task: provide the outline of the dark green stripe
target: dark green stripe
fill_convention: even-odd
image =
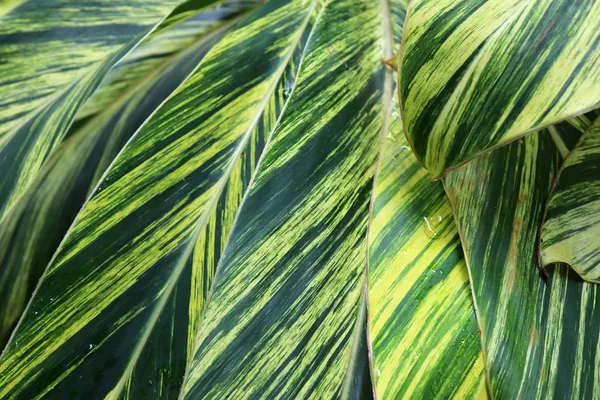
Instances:
[[[376,2],[360,0],[343,0],[326,3],[315,26],[295,89],[270,142],[239,213],[226,250],[219,267],[199,336],[198,349],[185,385],[185,398],[301,398],[312,396],[319,398],[337,398],[341,395],[351,354],[364,274],[367,224],[377,139],[381,132],[384,68],[379,59],[382,52],[383,31],[381,10]]]
[[[106,169],[127,141],[153,111],[191,73],[213,44],[223,36],[223,30],[201,40],[179,56],[159,58],[154,67],[116,90],[109,89],[109,95],[100,91],[101,101],[95,101],[96,94],[89,100],[94,103],[104,103],[104,108],[79,129],[72,128],[66,141],[58,148],[54,157],[41,171],[29,190],[21,198],[18,206],[0,222],[0,311],[0,347],[3,347],[49,261],[84,202]],[[160,45],[163,41],[159,35],[124,59],[139,60],[139,53],[148,53],[152,45]],[[117,68],[110,73],[105,80],[110,83],[123,71]],[[189,31],[193,41],[205,29]],[[137,70],[135,62],[127,64]],[[218,25],[219,21],[212,20],[213,24]]]

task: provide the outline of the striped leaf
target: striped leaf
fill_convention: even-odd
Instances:
[[[526,134],[596,107],[600,101],[600,36],[600,3],[596,1],[547,0],[533,1],[511,0],[414,0],[410,4],[401,55],[402,61],[400,92],[408,138],[418,157],[434,176],[439,176],[485,151],[505,144]]]
[[[101,90],[89,100],[93,110],[99,103],[104,107],[103,111],[91,115],[85,114],[85,124],[69,133],[69,138],[57,148],[54,156],[41,170],[26,192],[20,198],[18,204],[0,223],[0,348],[7,342],[9,333],[16,323],[49,261],[88,195],[122,147],[144,121],[161,103],[192,71],[210,48],[231,27],[230,23],[211,33],[210,25],[223,25],[218,18],[228,19],[240,11],[232,8],[225,12],[201,13],[195,20],[202,20],[202,24],[189,26],[181,24],[146,42],[123,60],[123,64],[109,73]],[[160,53],[166,39],[162,36],[179,37],[184,45],[177,50],[169,46],[169,52]],[[123,70],[139,72],[139,74],[123,74]]]
[[[375,199],[369,236],[370,311],[372,351],[377,395],[383,399],[410,398],[424,399],[484,398],[486,394],[481,345],[469,284],[469,279],[451,209],[440,183],[432,182],[426,170],[419,165],[403,134],[400,118],[396,110],[392,115],[393,121],[383,145],[381,163],[375,186]]]
[[[135,1],[125,0],[81,1],[55,0],[42,2],[27,0],[0,19],[0,132],[0,170],[3,174],[0,184],[0,219],[26,190],[39,171],[63,138],[77,111],[98,85],[113,64],[122,58],[178,1],[140,0]]]
[[[529,135],[522,140],[496,150],[448,174],[444,181],[445,187],[453,206],[470,274],[482,337],[484,358],[493,397],[500,399],[572,399],[597,398],[600,394],[600,292],[597,286],[582,281],[563,264],[551,269],[547,284],[537,271],[536,238],[543,211],[543,205],[561,161],[560,153],[549,134]]]
[[[184,388],[184,398],[339,398],[348,392],[346,374],[354,362],[352,355],[361,329],[356,329],[362,289],[365,284],[366,233],[378,138],[382,130],[386,70],[379,60],[385,48],[391,48],[391,35],[383,28],[387,4],[370,0],[336,0],[325,3],[316,21],[292,96],[269,143],[242,205],[219,267],[200,329],[194,357]]]
[[[541,260],[544,265],[560,262],[568,263],[584,280],[600,283],[600,122],[596,122],[584,135],[579,143],[566,159],[558,175],[548,203],[543,228],[541,234]]]
[[[112,68],[93,95],[78,112],[73,125],[67,135],[69,136],[96,114],[112,106],[115,98],[120,97],[122,93],[134,90],[139,83],[141,77],[151,75],[162,66],[169,57],[193,45],[201,37],[206,36],[226,23],[229,18],[253,7],[255,2],[246,0],[234,0],[220,1],[210,0],[213,4],[198,9],[195,14],[188,13],[186,19],[178,21],[178,24],[167,25],[170,18],[179,7],[172,11],[170,15],[130,53],[116,64]]]
[[[27,399],[43,393],[51,397],[76,397],[145,398],[159,394],[163,398],[177,397],[198,328],[204,301],[237,208],[265,141],[277,118],[296,70],[316,3],[299,0],[276,0],[268,3],[225,37],[202,62],[197,70],[146,123],[119,155],[72,226],[0,360],[0,398],[7,395]],[[54,368],[57,362],[65,368]]]
[[[12,7],[17,6],[1,18],[0,29],[0,60],[0,89],[2,94],[0,108],[0,138],[20,124],[34,111],[50,101],[52,96],[63,90],[86,73],[98,67],[105,60],[139,35],[143,35],[178,2],[152,0],[84,1],[49,0],[42,2],[32,0],[16,1],[10,0],[7,4]]]

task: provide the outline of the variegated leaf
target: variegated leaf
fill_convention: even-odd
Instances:
[[[0,219],[5,215],[27,189],[32,181],[63,138],[78,110],[93,92],[109,69],[133,47],[176,4],[176,0],[161,1],[157,0],[106,0],[93,2],[60,0],[45,1],[27,0],[0,19],[0,169],[2,176],[0,183]]]
[[[123,146],[146,119],[162,102],[194,69],[214,43],[219,40],[231,26],[232,22],[222,22],[220,18],[230,19],[242,10],[236,7],[228,7],[226,11],[202,13],[192,20],[167,30],[145,42],[128,56],[107,77],[100,90],[88,101],[90,112],[85,112],[77,127],[73,127],[66,140],[56,150],[54,155],[38,174],[16,205],[0,222],[0,348],[5,344],[9,334],[23,311],[41,275],[84,202],[106,169]],[[164,45],[172,37],[178,37],[177,45],[169,46],[166,53]],[[216,31],[211,30],[211,22],[218,27]]]
[[[553,263],[562,262],[569,264],[583,279],[600,284],[600,121],[597,121],[584,135],[576,147],[567,156],[559,173],[548,202],[543,228],[541,234],[541,261],[545,266]]]
[[[414,0],[410,3],[401,55],[400,92],[408,138],[418,157],[435,178],[485,151],[503,145],[528,133],[595,108],[600,102],[600,8],[598,1],[545,0],[535,1],[512,0]]]
[[[577,399],[600,397],[600,294],[597,286],[582,281],[563,264],[551,269],[546,283],[537,269],[536,238],[543,211],[544,201],[549,192],[553,178],[563,160],[558,149],[549,134],[536,134],[485,155],[448,174],[443,183],[453,205],[470,274],[482,337],[484,357],[493,398],[502,399]]]
[[[199,333],[194,359],[184,387],[184,398],[338,398],[348,393],[346,376],[354,361],[356,342],[361,336],[356,322],[361,310],[361,296],[365,282],[366,241],[369,207],[378,141],[382,128],[386,72],[380,61],[386,41],[390,48],[391,37],[384,28],[384,3],[367,0],[336,0],[323,3],[292,96],[269,143],[242,205],[215,279]]]
[[[457,399],[486,397],[486,390],[480,339],[469,283],[469,278],[451,209],[440,182],[433,182],[425,169],[419,165],[404,136],[398,111],[394,111],[389,132],[382,145],[381,163],[375,186],[373,215],[370,228],[369,265],[371,338],[376,390],[379,398]]]

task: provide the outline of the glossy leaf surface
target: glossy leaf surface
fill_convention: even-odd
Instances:
[[[0,19],[0,120],[0,170],[3,174],[0,184],[0,219],[5,215],[27,189],[65,134],[78,110],[93,92],[109,69],[133,47],[178,3],[174,0],[102,1],[95,2],[56,0],[42,2],[30,0],[21,4]]]
[[[212,45],[222,37],[232,24],[218,27],[224,23],[217,19],[212,21],[202,14],[195,19],[203,18],[201,25],[194,22],[182,24],[148,40],[123,60],[123,65],[117,67],[107,76],[101,90],[90,99],[88,110],[96,112],[84,113],[79,128],[72,128],[68,138],[57,148],[54,156],[42,169],[13,209],[0,222],[0,347],[4,346],[12,329],[23,311],[40,277],[76,215],[104,172],[127,141],[146,119],[179,84],[193,71]],[[239,9],[232,8],[227,11],[207,16],[229,19],[239,13]],[[178,37],[177,45],[165,49],[164,43],[173,37]],[[211,24],[219,28],[213,32]]]
[[[364,281],[368,213],[379,137],[382,129],[385,70],[380,60],[386,40],[382,2],[367,0],[338,0],[325,3],[317,19],[291,98],[269,143],[242,205],[218,270],[200,329],[194,359],[185,383],[184,398],[339,398],[345,391],[347,369],[353,364],[354,344],[360,336],[356,324]]]
[[[401,55],[400,92],[408,138],[418,157],[435,178],[488,150],[503,145],[528,133],[595,108],[600,102],[600,36],[600,3],[593,1],[574,2],[570,0],[525,1],[521,0],[415,0],[410,3]]]

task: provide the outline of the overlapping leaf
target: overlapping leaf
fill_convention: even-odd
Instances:
[[[226,23],[229,18],[256,5],[256,0],[217,0],[205,1],[194,1],[195,8],[188,10],[185,20],[178,12],[179,7],[172,11],[164,21],[130,53],[115,65],[91,98],[86,102],[76,115],[74,125],[69,131],[68,136],[72,133],[92,116],[110,107],[121,94],[135,89],[141,77],[148,76],[161,67],[169,57],[192,45],[201,37],[207,35]],[[173,16],[177,16],[177,24],[169,24]]]
[[[600,22],[600,3],[593,1],[574,2],[569,0],[524,1],[520,0],[415,0],[410,3],[403,48],[400,91],[407,135],[418,157],[435,177],[489,149],[503,145],[525,134],[594,108],[600,101],[600,31],[596,29]]]
[[[352,368],[361,326],[359,298],[363,287],[369,202],[382,118],[385,69],[379,62],[385,37],[381,3],[357,0],[324,3],[312,31],[295,92],[272,136],[246,196],[220,266],[200,327],[199,319],[212,274],[262,144],[282,106],[282,97],[288,96],[294,69],[285,70],[294,48],[305,40],[318,2],[276,0],[267,4],[243,27],[230,34],[211,53],[198,70],[128,144],[78,218],[48,272],[0,364],[5,378],[0,389],[25,397],[46,388],[53,395],[75,391],[83,394],[90,386],[67,386],[68,378],[95,379],[95,393],[111,388],[110,396],[139,392],[142,383],[152,387],[154,380],[133,383],[126,372],[178,381],[159,367],[154,357],[170,357],[183,346],[183,362],[190,354],[195,354],[183,395],[197,397],[215,395],[245,397],[259,394],[298,395],[313,393],[327,398],[348,392],[348,370]],[[68,366],[66,372],[45,369],[59,360]],[[295,363],[300,356],[313,362]],[[199,326],[198,341],[193,340]]]
[[[568,399],[595,398],[600,395],[600,293],[596,285],[584,282],[563,264],[551,269],[547,285],[537,271],[536,238],[543,211],[543,204],[562,159],[558,149],[549,134],[537,134],[496,150],[448,174],[443,183],[453,205],[471,277],[481,330],[484,354],[492,395],[499,399],[542,399],[553,398]]]
[[[297,0],[274,0],[265,5],[219,43],[202,62],[199,68],[153,116],[126,146],[79,215],[53,261],[0,361],[0,397],[7,395],[26,399],[42,394],[58,397],[140,397],[160,395],[165,398],[177,397],[216,264],[220,257],[235,214],[266,138],[275,123],[293,80],[316,3]]]
[[[541,260],[545,266],[557,262],[568,263],[582,278],[596,283],[600,282],[600,123],[596,122],[585,134],[579,143],[566,159],[559,173],[548,203],[541,238]]]
[[[162,35],[163,31],[168,30],[172,32],[181,31],[181,29],[173,30],[173,26],[183,23],[187,23],[191,20],[201,24],[204,18],[197,18],[201,10],[213,9],[207,13],[202,13],[210,20],[218,20],[220,15],[224,10],[219,8],[215,9],[214,5],[220,3],[222,7],[226,11],[231,12],[231,8],[247,8],[258,4],[264,0],[186,0],[179,3],[169,14],[164,20],[150,35],[150,39],[158,35]]]
[[[0,169],[3,175],[0,181],[0,219],[4,216],[26,190],[53,151],[63,138],[77,111],[99,84],[112,65],[122,57],[176,4],[177,0],[98,1],[94,2],[57,0],[42,2],[31,0],[24,2],[2,17],[0,24],[0,110]]]
[[[426,170],[419,165],[404,137],[398,112],[394,112],[392,125],[383,145],[381,164],[375,187],[375,200],[371,227],[369,257],[371,336],[376,389],[379,398],[460,399],[486,396],[481,346],[467,271],[451,209],[440,183],[432,182]]]
[[[139,0],[129,1],[98,1],[94,2],[55,0],[42,2],[26,0],[2,18],[0,25],[0,75],[0,87],[2,95],[0,106],[0,138],[19,124],[27,115],[49,101],[49,97],[72,84],[87,72],[97,67],[137,36],[146,32],[176,5],[176,1]],[[19,3],[10,0],[9,4]]]
[[[486,395],[480,343],[467,272],[450,209],[440,184],[431,182],[428,174],[418,163],[405,139],[398,109],[385,108],[391,123],[381,144],[377,177],[375,183],[369,235],[370,336],[372,351],[374,379],[378,398],[449,398],[482,397]],[[407,4],[399,0],[391,2],[393,28],[396,41],[400,41]]]
[[[126,142],[142,123],[181,82],[185,79],[215,42],[219,40],[232,25],[226,21],[241,11],[239,5],[231,4],[214,12],[203,13],[146,41],[109,74],[97,95],[92,96],[80,120],[82,125],[79,129],[73,128],[67,140],[58,148],[52,160],[47,163],[13,209],[0,222],[0,347],[3,347],[36,285],[39,278],[88,195],[98,182],[99,178]],[[173,44],[165,48],[165,42]]]
[[[336,398],[345,393],[344,384],[348,366],[352,365],[353,343],[358,337],[356,323],[364,281],[367,225],[378,138],[382,128],[385,69],[380,62],[384,39],[382,2],[367,0],[338,0],[326,2],[315,25],[293,94],[271,139],[241,208],[219,268],[199,333],[197,348],[184,391],[184,398],[246,398],[250,397],[317,398]]]

